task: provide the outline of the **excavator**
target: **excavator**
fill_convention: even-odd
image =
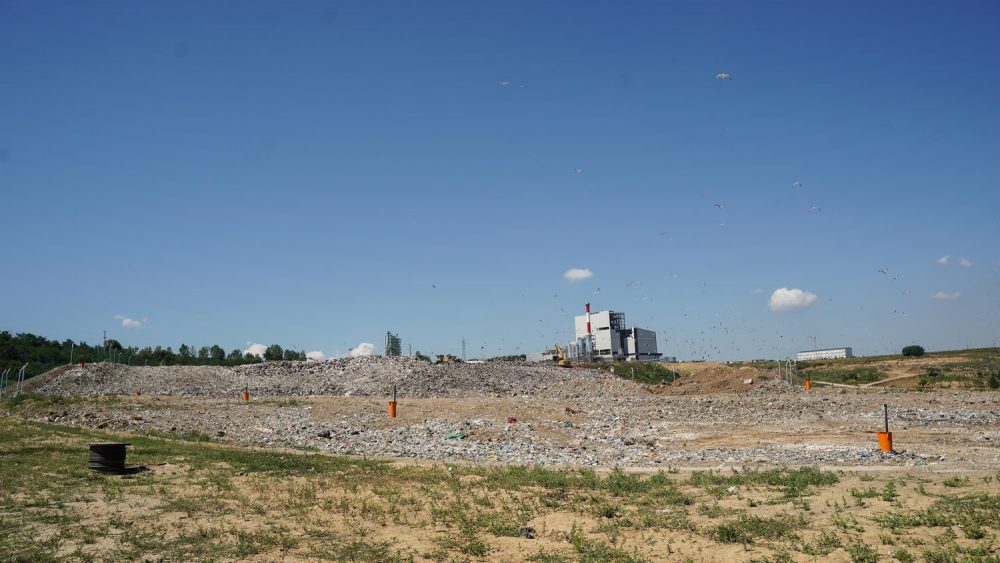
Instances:
[[[571,368],[572,366],[571,362],[566,359],[564,351],[557,343],[554,349],[559,359],[557,364],[561,367]]]

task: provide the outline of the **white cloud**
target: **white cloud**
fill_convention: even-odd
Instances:
[[[962,257],[964,258],[960,258],[959,263],[960,266],[965,267],[970,267],[972,266],[972,262],[966,258]]]
[[[939,291],[931,297],[935,299],[944,300],[950,300],[957,299],[962,295],[958,292],[949,292]]]
[[[248,354],[247,353],[263,358],[264,354],[268,346],[258,343],[248,343],[248,347],[244,350],[244,354]]]
[[[322,361],[326,359],[326,355],[320,351],[311,351],[306,353],[306,358],[309,360],[318,361]]]
[[[950,259],[950,255],[945,255],[934,261],[938,264],[943,265],[949,264]]]
[[[143,328],[144,321],[137,320],[126,317],[122,315],[115,315],[114,318],[120,320],[123,328],[131,329],[135,329],[137,330]]]
[[[374,344],[365,342],[361,342],[358,346],[350,350],[350,356],[352,357],[367,356],[372,355],[374,348]]]
[[[592,271],[586,268],[571,268],[563,274],[564,278],[571,283],[575,283],[592,277],[593,275]]]
[[[791,289],[785,288],[777,288],[772,294],[770,298],[769,306],[771,310],[777,312],[806,307],[810,305],[817,299],[816,295],[810,292],[795,288]]]

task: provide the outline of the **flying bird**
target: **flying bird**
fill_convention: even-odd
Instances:
[[[880,268],[878,271],[879,273],[884,274],[888,274],[888,270],[885,268]]]
[[[812,213],[815,213],[822,212],[822,210],[820,207],[814,206],[812,207],[810,207],[808,211]]]
[[[501,80],[500,82],[499,80],[499,85],[503,87],[509,86],[512,83],[508,80]]]
[[[799,188],[803,187],[802,183],[798,181],[792,183],[793,188]]]
[[[722,203],[715,203],[714,206],[721,209],[724,208],[724,204]]]
[[[578,174],[582,174],[583,170],[583,168],[577,167],[576,169],[575,167],[575,172]]]
[[[716,79],[719,79],[732,80],[731,74],[727,73],[720,73],[716,75]]]

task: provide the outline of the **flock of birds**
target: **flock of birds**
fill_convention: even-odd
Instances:
[[[756,327],[748,323],[746,318],[728,318],[718,311],[711,316],[699,316],[689,309],[677,318],[684,326],[659,328],[665,335],[662,340],[673,353],[683,349],[693,358],[707,359],[721,356],[724,352],[720,345],[725,345],[727,340],[730,347],[725,353],[746,353],[755,352],[764,353],[774,345],[775,339],[783,341],[785,334],[765,334]],[[558,324],[551,332],[541,332],[538,336],[545,342],[558,340],[565,332],[566,307],[556,304],[553,308],[553,316],[559,319]],[[642,291],[643,283],[634,279],[624,283],[625,290],[635,291],[642,300],[651,302],[655,300]],[[893,281],[899,280],[900,274],[891,272],[886,268],[879,268],[878,273]],[[502,354],[504,349],[510,350],[506,340],[502,338],[495,346],[496,354]],[[732,75],[727,72],[720,72],[714,77],[718,80],[733,81]],[[489,343],[481,343],[479,350],[486,355],[495,348]],[[803,190],[807,187],[801,180],[791,182],[791,189]],[[808,213],[818,214],[824,210],[818,206],[808,207]],[[528,348],[525,342],[516,342],[513,347],[517,351]],[[512,85],[511,80],[500,80],[499,87],[506,88]],[[572,169],[575,175],[582,175],[585,171],[581,165]],[[718,201],[713,204],[716,209],[722,210],[726,208],[725,202]],[[686,338],[672,336],[675,330],[690,336]],[[591,293],[598,296],[605,290],[597,286]],[[545,329],[545,319],[539,319],[539,328]],[[702,293],[706,290],[708,283],[701,281]],[[899,309],[891,308],[889,313],[900,314]],[[677,279],[680,274],[670,273],[671,279]],[[910,295],[911,291],[903,291],[902,296]],[[668,232],[662,231],[659,236],[667,236]],[[558,316],[554,314],[556,308],[559,312]],[[909,316],[903,311],[902,317]],[[552,297],[558,299],[558,293]],[[738,343],[736,335],[741,337]]]

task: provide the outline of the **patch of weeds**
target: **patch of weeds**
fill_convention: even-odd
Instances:
[[[831,532],[824,530],[820,534],[812,543],[803,543],[800,549],[804,554],[815,556],[825,556],[831,553],[842,545],[841,541],[837,535]]]
[[[847,547],[848,554],[854,563],[875,563],[879,560],[878,552],[874,547],[862,542],[857,542]]]
[[[800,523],[788,516],[782,515],[771,517],[761,517],[753,515],[742,515],[736,519],[720,524],[713,533],[717,540],[723,543],[734,543],[751,544],[758,540],[795,539],[796,535],[794,531]]]
[[[581,563],[602,563],[606,562],[625,563],[638,563],[644,561],[640,557],[611,546],[603,542],[587,539],[574,524],[567,538],[576,552]]]
[[[986,534],[982,527],[971,521],[962,525],[963,532],[968,539],[972,540],[976,540],[985,538]]]
[[[953,488],[964,487],[969,485],[970,481],[968,477],[956,477],[958,476],[947,479],[941,483],[945,486]]]
[[[614,518],[620,515],[621,509],[618,505],[602,502],[594,507],[594,513],[599,516],[605,518]]]
[[[753,485],[763,485],[780,490],[783,494],[783,500],[790,500],[801,496],[807,493],[810,487],[830,486],[840,481],[835,473],[828,471],[823,471],[816,467],[803,467],[796,469],[775,469],[763,471],[749,470],[740,472],[735,470],[729,476],[713,471],[696,471],[692,473],[690,480],[691,485],[703,487],[708,493],[718,496],[729,494],[732,487],[737,487]]]
[[[706,517],[714,519],[724,515],[729,511],[723,508],[716,502],[712,505],[702,504],[698,506],[698,512]]]
[[[573,560],[570,556],[552,552],[548,552],[543,549],[536,553],[527,557],[526,561],[537,563],[569,563]]]
[[[895,483],[892,479],[885,484],[881,497],[882,501],[891,502],[896,499],[899,495],[896,491]]]
[[[898,561],[902,563],[912,563],[915,561],[915,557],[909,551],[904,548],[900,548],[892,551],[892,557]]]
[[[412,558],[404,557],[399,550],[393,550],[388,542],[370,542],[363,540],[355,540],[350,542],[338,544],[313,553],[318,558],[335,561],[356,562],[400,563],[404,561],[412,561]]]
[[[873,487],[868,487],[870,488],[864,489],[851,488],[850,491],[851,495],[857,499],[862,499],[879,497],[880,493]]]

